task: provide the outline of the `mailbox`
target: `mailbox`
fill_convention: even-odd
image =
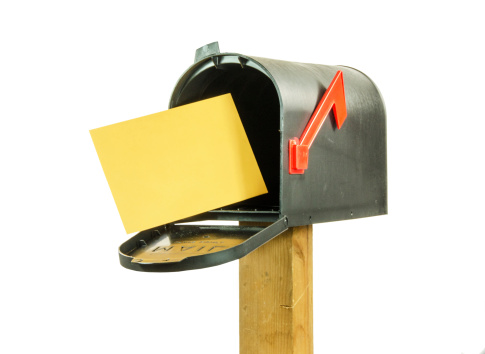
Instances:
[[[244,256],[284,231],[289,227],[387,214],[386,114],[383,100],[376,85],[364,73],[349,67],[298,63],[255,57],[233,53],[220,53],[217,41],[196,50],[195,62],[181,77],[175,87],[168,107],[172,108],[228,93],[232,96],[267,187],[268,193],[236,204],[140,232],[119,247],[120,263],[131,270],[160,272],[188,270],[218,265]],[[254,222],[264,226],[228,226],[184,225],[186,221],[229,220]]]

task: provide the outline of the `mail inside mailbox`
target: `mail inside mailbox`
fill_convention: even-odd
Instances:
[[[260,195],[267,192],[263,179],[232,98],[227,94],[189,104],[165,111],[92,130],[91,135],[109,185],[127,233],[144,230],[186,218]]]

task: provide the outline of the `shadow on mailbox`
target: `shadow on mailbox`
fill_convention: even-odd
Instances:
[[[255,57],[232,53],[220,53],[217,41],[198,49],[194,63],[182,76],[176,85],[170,101],[170,108],[229,93],[231,93],[268,190],[267,194],[179,221],[140,232],[119,247],[120,263],[131,270],[157,272],[190,270],[218,265],[243,257],[290,227],[330,221],[350,219],[387,214],[386,114],[382,98],[375,84],[363,73],[350,67],[298,63]],[[229,220],[268,223],[266,227],[254,226],[228,226],[184,225],[180,223],[202,220]]]

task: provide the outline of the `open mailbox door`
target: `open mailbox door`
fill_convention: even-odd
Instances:
[[[254,226],[224,226],[169,224],[141,232],[120,246],[119,253],[121,265],[129,269],[141,271],[164,272],[197,269],[219,265],[243,257],[252,251],[286,230],[288,223],[287,218],[282,218],[266,227]],[[197,221],[203,220],[204,216],[200,216]]]
[[[212,43],[197,50],[195,63],[181,76],[172,94],[169,107],[174,108],[229,93],[233,99],[269,193],[172,223],[142,231],[120,246],[119,253],[121,264],[127,268],[140,271],[178,271],[214,266],[243,257],[290,227],[330,221],[343,220],[385,214],[387,210],[386,116],[383,100],[375,84],[362,72],[348,67],[297,63],[254,57],[233,53],[220,53],[218,43]],[[269,223],[265,226],[227,226],[183,225],[185,221],[230,220],[260,223]]]

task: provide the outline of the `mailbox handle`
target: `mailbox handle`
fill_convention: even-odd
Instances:
[[[294,138],[289,140],[289,174],[303,174],[308,167],[308,160],[309,150],[318,133],[330,111],[333,107],[333,111],[337,127],[340,129],[347,116],[343,78],[343,73],[339,70],[328,87],[313,113],[307,125],[300,138]]]

